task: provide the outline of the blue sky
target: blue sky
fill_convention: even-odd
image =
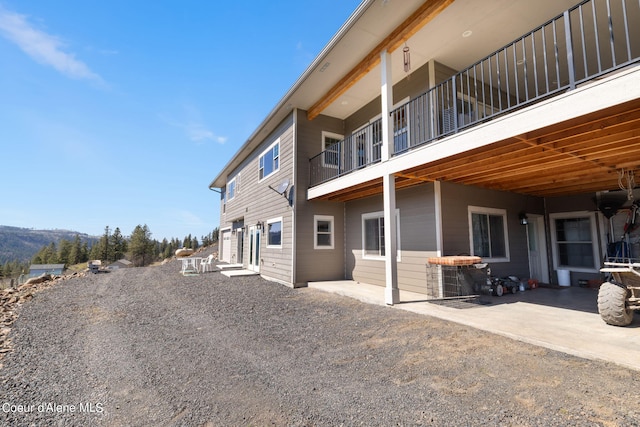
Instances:
[[[154,239],[205,235],[219,225],[219,195],[207,189],[210,182],[261,122],[359,4],[359,0],[219,2],[183,0],[150,2],[125,0],[96,1],[0,0],[0,173],[4,182],[0,203],[0,225],[42,229],[67,229],[95,235],[103,234],[105,225],[129,235],[137,224],[147,224]]]

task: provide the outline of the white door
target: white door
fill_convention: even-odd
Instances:
[[[544,220],[543,216],[533,215],[528,215],[529,219],[527,227],[529,257],[530,273],[530,277],[544,283],[549,283],[549,272],[547,258],[546,244],[544,236]]]
[[[260,268],[260,242],[261,232],[256,226],[250,226],[249,229],[249,257],[248,268],[253,271],[259,272]]]
[[[222,241],[221,260],[224,262],[231,263],[231,230],[222,231]]]

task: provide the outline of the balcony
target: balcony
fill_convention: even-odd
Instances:
[[[466,129],[574,89],[580,85],[640,61],[640,38],[635,32],[640,26],[640,6],[638,2],[627,0],[586,0],[514,41],[391,112],[393,135],[392,155],[396,156],[441,139]],[[382,120],[377,120],[310,159],[310,188],[379,162],[382,148]]]

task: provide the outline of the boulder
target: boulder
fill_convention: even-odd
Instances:
[[[36,277],[35,277],[28,279],[25,283],[25,285],[28,285],[42,283],[48,281],[52,279],[51,275],[46,273]]]
[[[186,257],[191,255],[195,252],[193,251],[195,250],[187,248],[183,248],[181,249],[177,249],[175,252],[175,256],[178,257]]]

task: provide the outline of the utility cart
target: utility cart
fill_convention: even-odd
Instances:
[[[599,270],[609,276],[608,280],[600,286],[597,303],[600,316],[607,324],[615,326],[627,326],[632,322],[634,311],[640,309],[640,263],[629,263],[605,262],[605,267]]]

